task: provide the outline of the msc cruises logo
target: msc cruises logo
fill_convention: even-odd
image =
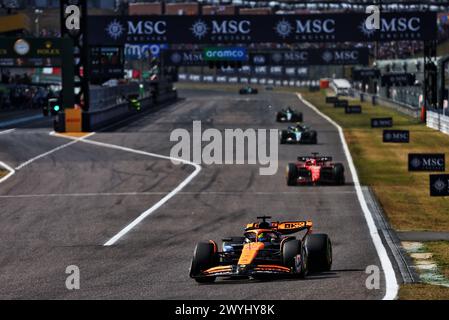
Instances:
[[[409,171],[440,171],[445,172],[445,154],[409,154]]]
[[[182,55],[180,53],[176,52],[172,54],[170,58],[171,58],[171,60],[174,64],[178,64],[181,63],[182,59]]]
[[[364,20],[360,23],[359,29],[362,33],[362,34],[368,38],[370,38],[375,34],[376,30],[375,28],[369,29],[366,25],[366,21]]]
[[[439,179],[435,181],[434,185],[433,185],[436,191],[441,192],[442,192],[447,189],[447,184],[443,179]]]
[[[209,30],[208,26],[207,25],[204,21],[200,20],[198,20],[192,25],[191,30],[193,34],[196,38],[200,39],[204,38],[207,34]]]
[[[322,55],[322,59],[326,62],[328,63],[332,61],[334,58],[334,56],[332,52],[330,51],[325,51]]]
[[[285,39],[286,38],[290,35],[293,29],[292,30],[292,25],[287,20],[283,19],[277,23],[275,29],[276,33],[281,37]]]
[[[449,196],[449,175],[447,174],[440,174],[438,175],[430,175],[430,192],[431,196],[436,197],[442,197]]]
[[[251,22],[248,20],[230,20],[212,20],[208,22],[202,20],[198,20],[192,25],[190,29],[194,37],[200,40],[204,38],[209,35],[211,40],[216,41],[224,40],[222,41],[250,40],[251,36]]]
[[[106,28],[106,30],[108,34],[112,39],[117,40],[124,34],[124,28],[122,24],[117,20],[113,20],[113,21],[109,23],[109,24]]]

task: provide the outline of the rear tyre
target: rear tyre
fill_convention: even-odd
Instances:
[[[289,133],[288,135],[288,131],[284,130],[282,130],[280,136],[280,144],[286,144],[287,140]]]
[[[278,122],[282,122],[281,117],[282,119],[282,113],[280,112],[278,112],[276,116],[276,121]]]
[[[310,143],[313,144],[317,144],[318,142],[318,140],[317,135],[318,135],[316,131],[311,131],[311,136]]]
[[[295,272],[299,267],[301,272],[297,273],[297,277],[303,278],[307,275],[307,254],[303,247],[301,240],[290,240],[285,242],[282,247],[282,262],[285,267],[292,268]],[[298,266],[296,266],[296,256],[301,254],[301,264]]]
[[[333,176],[335,180],[335,184],[338,185],[343,185],[345,184],[345,180],[344,167],[342,164],[338,163],[334,165],[333,170]]]
[[[295,117],[293,117],[291,122],[303,122],[303,115],[302,113],[298,113],[293,116]]]
[[[191,263],[190,274],[191,277],[195,277],[195,281],[199,283],[211,283],[215,281],[216,277],[201,277],[201,272],[210,268],[217,264],[217,259],[214,248],[213,244],[209,242],[202,242],[197,244],[196,249],[195,247],[193,258]]]
[[[329,236],[326,234],[312,234],[307,236],[305,244],[308,255],[308,267],[311,272],[323,272],[330,271],[332,266],[332,245]]]
[[[297,185],[298,175],[298,171],[296,165],[292,163],[291,163],[287,165],[286,175],[287,185],[290,186],[295,186]]]

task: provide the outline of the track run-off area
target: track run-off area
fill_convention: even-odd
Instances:
[[[330,121],[293,93],[262,92],[258,95],[242,96],[230,91],[185,89],[180,91],[181,100],[171,105],[139,116],[97,133],[78,137],[70,137],[51,134],[50,123],[42,121],[32,124],[3,129],[0,133],[0,166],[10,172],[0,180],[0,298],[63,299],[257,299],[393,299],[397,292],[396,278],[387,251],[378,235],[367,208],[341,131]],[[196,242],[212,239],[220,243],[223,237],[241,235],[245,226],[261,215],[270,215],[276,220],[313,220],[315,231],[329,234],[333,243],[333,267],[331,272],[309,276],[305,280],[287,279],[266,282],[251,280],[218,281],[210,285],[199,285],[189,277],[189,267]],[[201,121],[203,129],[283,129],[287,125],[275,123],[275,112],[288,105],[304,112],[304,122],[318,132],[318,145],[279,145],[279,170],[272,176],[259,175],[259,165],[199,165],[186,161],[176,166],[169,154],[175,142],[170,142],[170,136],[174,129],[192,130],[193,121]],[[309,155],[314,152],[333,157],[335,162],[342,162],[346,169],[346,185],[287,187],[285,180],[285,166],[301,155]],[[67,266],[77,266],[80,271],[80,289],[71,291],[66,288]],[[368,266],[377,266],[381,271],[380,289],[369,290],[366,285]]]

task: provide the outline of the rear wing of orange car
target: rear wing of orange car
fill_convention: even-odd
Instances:
[[[307,229],[308,233],[312,230],[313,225],[313,221],[287,221],[283,222],[270,222],[269,227],[260,223],[252,223],[247,225],[246,231],[250,230],[259,229],[271,229],[285,235],[293,234]]]
[[[313,226],[313,225],[312,221],[290,221],[286,222],[281,222],[277,224],[276,229],[279,233],[286,235],[293,234],[307,229],[309,233],[310,232]]]

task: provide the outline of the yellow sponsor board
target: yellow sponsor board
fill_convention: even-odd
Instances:
[[[66,132],[82,132],[82,113],[81,109],[77,108],[72,108],[70,109],[66,109],[65,112],[65,124]]]
[[[24,14],[18,14],[14,15],[9,15],[0,17],[0,33],[12,32],[13,31],[25,30],[30,31],[31,29],[31,22],[29,18]]]

